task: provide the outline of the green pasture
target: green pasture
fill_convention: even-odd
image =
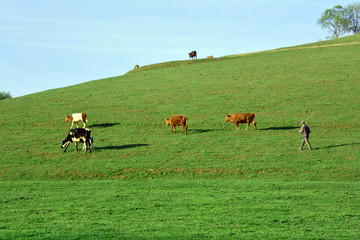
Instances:
[[[356,239],[360,236],[359,221],[360,193],[358,183],[332,181],[334,182],[302,181],[245,180],[233,179],[229,180],[211,179],[205,180],[193,179],[189,180],[179,179],[151,179],[153,180],[109,181],[100,180],[82,181],[13,181],[0,183],[2,190],[6,191],[1,200],[0,233],[2,239]]]
[[[2,191],[0,239],[29,238],[59,239],[116,238],[151,239],[238,238],[255,239],[263,238],[284,239],[359,239],[359,216],[360,138],[359,119],[360,34],[340,39],[262,52],[209,59],[179,61],[143,66],[122,76],[92,81],[82,84],[0,101],[0,186]],[[64,123],[65,116],[77,112],[87,112],[88,126],[95,140],[93,153],[75,152],[75,146],[71,144],[66,153],[60,147],[70,128],[70,123]],[[258,128],[255,132],[252,124],[247,132],[243,123],[237,132],[233,123],[224,123],[225,114],[253,111]],[[188,135],[181,135],[181,127],[177,127],[178,133],[173,135],[165,125],[165,118],[177,114],[186,115],[189,120]],[[298,132],[302,119],[311,127],[310,141],[314,151],[298,151],[302,138]]]

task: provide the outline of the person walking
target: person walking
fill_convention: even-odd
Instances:
[[[301,123],[302,125],[300,130],[299,131],[300,134],[301,132],[304,138],[299,149],[299,150],[303,150],[302,149],[305,143],[307,143],[307,144],[309,148],[309,150],[312,150],[312,148],[308,139],[309,137],[310,132],[310,128],[306,125],[305,126],[305,121],[302,121]]]

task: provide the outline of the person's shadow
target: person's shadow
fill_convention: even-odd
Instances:
[[[343,144],[331,145],[323,147],[320,147],[314,148],[315,150],[320,149],[327,149],[341,147],[349,146],[360,145],[360,143],[345,143]]]

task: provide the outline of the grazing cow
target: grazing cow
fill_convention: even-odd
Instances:
[[[83,128],[85,128],[85,122],[87,122],[87,117],[86,113],[75,113],[69,116],[66,116],[64,123],[65,122],[71,122],[71,126],[70,128],[74,127],[73,126],[74,121],[75,122],[78,129],[78,123],[76,122],[81,121],[83,122]]]
[[[189,53],[189,60],[195,58],[197,59],[197,52],[195,51],[193,51]]]
[[[255,114],[253,113],[236,113],[234,114],[226,115],[225,120],[225,122],[231,121],[234,123],[235,123],[236,130],[239,130],[238,124],[241,123],[247,123],[247,127],[245,130],[245,131],[249,128],[250,124],[251,121],[253,125],[255,130],[257,130],[256,124],[254,118],[255,118]]]
[[[212,54],[211,56],[206,57],[208,58],[213,58]]]
[[[139,65],[135,65],[134,69],[138,69],[139,67]]]
[[[93,146],[93,138],[89,135],[91,135],[91,131],[88,129],[81,128],[77,128],[71,130],[65,139],[63,139],[61,148],[65,148],[64,152],[65,152],[70,144],[70,143],[75,142],[76,152],[78,151],[77,144],[81,141],[84,145],[83,149],[86,153],[88,147],[90,150],[90,152],[92,152]]]
[[[187,130],[188,126],[187,121],[188,123],[188,118],[186,116],[182,115],[175,115],[170,118],[171,119],[167,118],[165,119],[166,121],[166,126],[172,125],[171,126],[171,132],[172,132],[174,128],[174,132],[176,135],[176,126],[178,126],[182,125],[183,127],[182,135],[185,131],[186,136],[187,134]]]

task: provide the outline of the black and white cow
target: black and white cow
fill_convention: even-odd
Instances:
[[[71,130],[65,139],[63,139],[61,148],[65,148],[64,152],[65,152],[70,144],[70,143],[74,142],[75,143],[76,151],[78,150],[77,146],[78,142],[82,142],[84,145],[83,149],[86,153],[87,152],[87,148],[89,148],[91,153],[93,148],[93,143],[94,141],[92,137],[90,136],[91,132],[89,129],[80,128],[76,128]]]

